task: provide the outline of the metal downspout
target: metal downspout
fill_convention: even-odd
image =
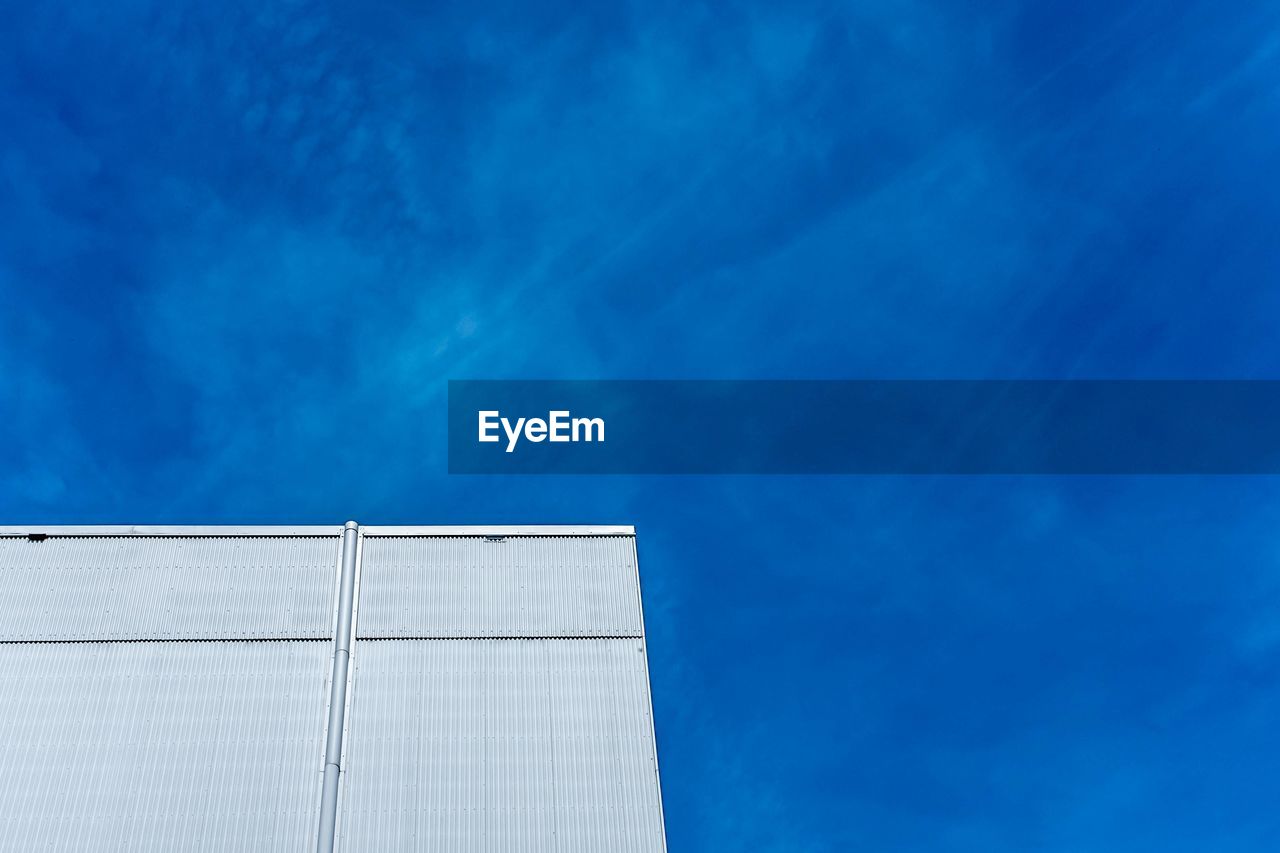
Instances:
[[[335,848],[337,808],[347,701],[348,679],[353,631],[359,528],[356,522],[350,521],[344,526],[334,653],[330,686],[329,708],[319,827],[316,850],[320,853],[331,853]]]

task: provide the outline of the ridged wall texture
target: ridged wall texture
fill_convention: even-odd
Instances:
[[[504,533],[500,531],[346,534],[353,563],[343,561],[339,535],[152,528],[134,533],[79,528],[75,531],[0,536],[0,791],[0,852],[36,850],[312,850],[329,838],[349,852],[410,850],[491,853],[662,853],[664,841],[633,535],[617,533]],[[352,566],[357,639],[349,649],[353,669],[338,746],[337,835],[320,820],[330,702],[343,694],[333,684],[338,588],[343,564]]]
[[[0,629],[0,641],[63,640],[248,639],[331,638],[335,568],[340,540],[336,537],[215,536],[92,536],[54,537],[36,543],[20,537],[0,538],[0,576],[5,590]]]
[[[352,853],[383,851],[432,851],[436,853],[654,853],[664,850],[660,802],[643,641],[639,639],[385,640],[358,643],[337,848]]]
[[[494,542],[483,536],[431,536],[387,537],[371,536],[365,538],[358,634],[361,638],[558,637],[641,636],[642,628],[633,536],[512,536]]]
[[[169,851],[302,851],[313,846],[317,822],[324,707],[330,645],[324,642],[12,643],[0,647],[0,718],[5,724],[0,746],[0,850]]]

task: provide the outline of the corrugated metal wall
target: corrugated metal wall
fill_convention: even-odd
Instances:
[[[357,652],[355,686],[339,832],[339,849],[347,851],[473,851],[477,853],[651,853],[662,850],[662,827],[642,640],[636,639],[364,641]]]
[[[339,537],[334,536],[55,536],[39,542],[22,537],[0,537],[0,579],[4,591],[0,638],[0,850],[301,851],[315,844]]]
[[[370,536],[365,541],[358,637],[367,637],[634,636],[642,634],[633,540],[630,536],[515,536],[492,541],[482,536],[390,537]]]
[[[4,578],[5,618],[0,621],[0,640],[253,639],[331,638],[334,573],[339,539],[334,537],[213,536],[97,536],[55,537],[38,543],[15,537],[0,538],[0,577]]]
[[[340,533],[169,533],[55,534],[39,542],[7,532],[0,539],[0,722],[0,850],[310,850],[317,842],[334,643],[335,599],[341,559]],[[664,843],[634,542],[629,534],[486,535],[477,533],[359,535],[357,633],[339,787],[338,843],[342,850],[523,851],[661,853]]]
[[[632,536],[365,537],[352,700],[338,838],[342,851],[451,851],[455,853],[659,853],[664,845],[634,542]]]
[[[3,746],[0,750],[0,850],[19,852],[42,850],[128,851],[227,850],[297,851],[306,849],[317,825],[326,669],[330,650],[324,642],[14,643],[0,648],[0,720],[4,721]]]

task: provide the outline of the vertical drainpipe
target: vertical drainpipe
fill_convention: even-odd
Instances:
[[[349,520],[343,530],[341,573],[332,670],[319,828],[317,843],[317,853],[332,853],[335,845],[337,806],[345,721],[348,675],[353,634],[353,616],[357,566],[358,524]]]

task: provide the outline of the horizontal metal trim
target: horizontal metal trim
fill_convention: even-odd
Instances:
[[[444,635],[398,636],[391,635],[377,636],[360,636],[358,640],[381,641],[405,640],[410,641],[482,641],[537,640],[561,640],[578,641],[601,640],[644,640],[644,635],[626,634],[562,634],[558,635],[470,635],[466,636]]]
[[[26,537],[31,534],[67,537],[90,536],[171,536],[182,537],[205,536],[232,537],[258,536],[273,537],[338,537],[343,529],[342,525],[306,526],[179,525],[175,526],[123,525],[30,525],[26,526],[0,526],[0,536]]]
[[[214,536],[230,537],[251,536],[306,536],[337,537],[343,532],[343,525],[327,525],[26,525],[0,526],[0,537],[25,537],[31,534],[68,537],[85,536]],[[634,525],[426,525],[394,526],[363,526],[359,530],[368,536],[635,536]]]
[[[391,537],[396,536],[577,536],[635,536],[635,527],[631,525],[518,525],[404,526],[362,526],[361,530],[366,537],[373,536]]]
[[[332,637],[323,636],[296,636],[292,637],[147,637],[125,638],[64,638],[36,639],[10,639],[0,640],[0,647],[16,645],[93,645],[143,643],[279,643],[317,642],[332,643]]]

